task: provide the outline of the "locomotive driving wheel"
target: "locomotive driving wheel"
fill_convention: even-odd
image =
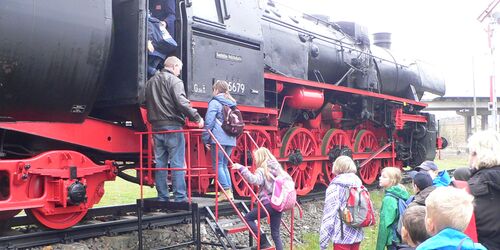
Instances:
[[[375,135],[372,131],[366,130],[360,130],[356,136],[354,147],[354,151],[357,152],[372,153],[376,151],[379,147],[377,139]],[[382,165],[381,160],[376,159],[372,159],[372,160],[359,169],[359,175],[361,179],[364,183],[368,185],[373,183],[376,179],[378,175]]]
[[[288,158],[288,162],[283,164],[285,169],[290,175],[293,178],[298,195],[305,195],[313,189],[317,178],[321,170],[321,162],[317,161],[304,161],[305,158],[315,155],[318,149],[318,146],[312,133],[306,129],[298,127],[295,127],[288,130],[283,137],[283,144],[280,150],[280,158]]]
[[[323,138],[321,149],[322,155],[329,157],[328,161],[322,163],[323,167],[324,179],[327,186],[335,176],[333,173],[333,160],[342,155],[349,155],[349,153],[352,158],[351,144],[347,135],[344,131],[340,129],[336,129],[332,128],[326,132]]]
[[[234,147],[232,153],[231,158],[233,162],[237,162],[242,164],[246,164],[253,167],[253,162],[252,153],[256,148],[256,147],[246,134],[242,134],[237,138],[236,147]],[[240,175],[236,173],[237,170],[230,169],[233,186],[238,195],[244,197],[249,197],[250,193],[247,186],[244,183]],[[265,147],[271,150],[271,140],[269,135],[266,131],[262,130],[254,130],[250,131],[250,135],[259,147]],[[245,153],[245,146],[247,150]]]

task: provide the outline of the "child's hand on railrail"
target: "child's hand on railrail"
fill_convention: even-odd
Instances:
[[[234,170],[238,170],[243,167],[244,167],[244,166],[238,163],[234,163],[232,166],[233,171]]]

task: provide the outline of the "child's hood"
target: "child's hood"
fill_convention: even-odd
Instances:
[[[332,181],[331,184],[335,184],[345,186],[354,186],[358,187],[362,185],[362,183],[360,179],[353,173],[344,173],[346,174],[341,174],[336,176]]]
[[[449,186],[451,182],[451,178],[448,173],[447,171],[440,171],[436,177],[435,177],[433,181],[433,185],[439,187],[444,187]]]
[[[408,199],[410,195],[409,194],[406,190],[402,185],[395,185],[397,186],[393,186],[387,189],[386,192],[388,192],[402,199],[406,200]]]
[[[224,94],[219,94],[215,96],[212,98],[218,101],[222,104],[226,106],[232,107],[237,105],[236,103],[224,97]]]

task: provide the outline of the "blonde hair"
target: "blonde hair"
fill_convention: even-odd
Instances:
[[[279,164],[277,160],[271,152],[270,150],[264,147],[260,147],[253,152],[253,156],[257,167],[262,169],[264,172],[267,178],[270,179],[271,177],[268,166],[268,161],[274,161],[278,164]],[[279,165],[280,167],[278,168],[281,173],[280,174],[285,171],[281,169],[281,165]]]
[[[441,231],[445,228],[449,227],[463,232],[469,223],[473,213],[473,196],[467,193],[465,190],[452,187],[439,187],[432,191],[426,199],[426,217],[431,219],[433,221],[437,231]]]
[[[471,167],[478,169],[483,168],[489,168],[495,166],[500,165],[500,134],[494,131],[488,130],[490,131],[481,131],[476,133],[469,138],[468,143],[468,147],[470,155],[475,154],[477,158],[477,161],[473,162]]]
[[[217,80],[213,85],[213,89],[218,91],[218,93],[223,93],[225,97],[226,98],[234,102],[236,102],[236,100],[230,95],[229,90],[229,84],[225,81],[221,80]]]
[[[346,156],[340,156],[334,161],[333,166],[333,173],[337,175],[345,173],[356,173],[357,170],[354,162],[350,157]]]
[[[183,63],[182,62],[180,59],[174,56],[170,56],[165,60],[164,65],[165,68],[171,68],[175,66],[177,66],[182,67]]]
[[[390,182],[389,188],[390,187],[398,185],[399,185],[402,179],[402,174],[400,169],[396,167],[386,167],[382,169],[381,173],[382,175],[385,174],[389,180]]]

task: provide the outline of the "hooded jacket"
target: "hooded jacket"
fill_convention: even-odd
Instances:
[[[377,240],[376,250],[383,250],[387,245],[391,245],[393,242],[399,242],[398,236],[393,235],[392,224],[397,223],[399,218],[398,209],[398,200],[390,195],[385,195],[382,201],[382,204],[380,212],[380,220],[378,233]],[[386,189],[386,193],[390,193],[406,201],[410,195],[402,185],[397,185]]]
[[[360,187],[362,183],[358,176],[353,173],[344,173],[336,176],[331,182],[326,191],[324,207],[320,230],[320,246],[322,250],[327,249],[329,244],[331,241],[335,244],[351,244],[361,242],[364,236],[362,228],[354,228],[342,223],[339,214],[338,210],[343,209],[346,205],[348,197],[348,187]],[[342,239],[341,231],[343,230],[344,237]]]
[[[429,250],[433,249],[446,250],[456,250],[460,246],[460,250],[487,250],[484,246],[479,243],[474,243],[468,236],[461,232],[457,230],[450,228],[445,228],[435,235],[425,241],[419,245],[416,249],[419,250]]]
[[[242,175],[250,184],[259,186],[259,200],[265,205],[270,203],[269,199],[272,194],[274,185],[274,181],[272,178],[268,178],[265,173],[263,169],[259,167],[255,171],[254,175],[247,167],[243,167],[239,169],[239,170]],[[286,176],[290,179],[292,178],[282,168],[280,164],[276,161],[272,160],[268,160],[267,165],[270,174],[275,177],[282,175]]]
[[[447,171],[440,171],[437,176],[433,179],[433,185],[437,187],[444,187],[449,186],[451,182],[451,178],[448,173]]]
[[[500,166],[496,166],[491,168],[483,168],[472,173],[472,175],[468,182],[471,193],[475,198],[475,207],[474,211],[476,219],[476,224],[478,237],[478,241],[489,249],[500,249]]]
[[[182,81],[168,70],[167,69],[163,69],[146,82],[145,93],[145,100],[148,113],[148,121],[152,124],[153,128],[159,128],[163,126],[183,126],[185,122],[185,116],[188,116],[190,120],[199,122],[201,118],[196,109],[192,108],[190,102],[187,98],[184,90],[184,86]]]
[[[223,114],[222,110],[224,105],[227,106],[232,107],[236,106],[236,103],[224,97],[223,92],[213,97],[209,102],[207,112],[205,116],[205,129],[210,130],[221,145],[228,146],[236,146],[236,137],[228,135],[221,127],[224,120]],[[215,144],[215,143],[207,132],[203,132],[202,138],[205,144]]]

